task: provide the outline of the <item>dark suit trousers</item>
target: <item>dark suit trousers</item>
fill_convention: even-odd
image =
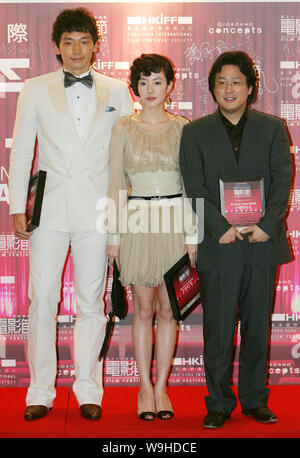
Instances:
[[[269,393],[266,384],[270,319],[274,296],[277,267],[258,268],[247,265],[232,271],[211,271],[199,272],[202,299],[203,313],[204,359],[206,379],[209,395],[205,397],[206,406],[208,411],[214,410],[229,413],[236,407],[237,399],[230,386],[231,362],[233,351],[235,327],[238,317],[240,321],[240,332],[241,338],[239,360],[239,373],[238,394],[241,405],[245,408],[253,408],[267,403]]]

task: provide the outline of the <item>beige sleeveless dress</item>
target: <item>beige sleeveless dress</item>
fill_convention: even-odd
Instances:
[[[160,196],[178,194],[183,192],[183,188],[179,165],[179,148],[182,129],[187,120],[179,116],[175,116],[165,131],[159,134],[154,134],[143,131],[139,126],[138,121],[133,120],[131,116],[126,116],[118,121],[114,127],[111,140],[110,183],[108,195],[116,203],[116,224],[110,227],[109,243],[113,245],[120,245],[120,280],[124,286],[132,285],[157,286],[164,282],[163,275],[183,256],[185,243],[195,243],[195,227],[183,224],[183,201],[181,197],[157,200],[140,200],[136,199],[128,200],[126,195],[137,196]]]

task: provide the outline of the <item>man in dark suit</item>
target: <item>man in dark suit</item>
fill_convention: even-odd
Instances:
[[[209,89],[218,106],[217,112],[187,124],[183,130],[180,152],[180,164],[187,195],[191,199],[204,198],[204,238],[198,249],[197,267],[200,280],[203,310],[204,360],[207,385],[209,394],[206,398],[207,414],[203,423],[203,427],[216,428],[223,426],[236,406],[237,400],[230,384],[231,361],[236,321],[240,320],[241,342],[240,346],[238,394],[243,413],[261,422],[275,422],[277,418],[267,406],[269,391],[266,385],[270,316],[273,305],[277,266],[292,259],[283,221],[287,207],[292,170],[289,141],[282,120],[253,110],[249,106],[255,99],[257,91],[257,73],[250,57],[239,51],[222,53],[214,63],[209,74]],[[264,178],[265,213],[257,223],[240,230],[225,219],[221,212],[219,180],[241,182]]]

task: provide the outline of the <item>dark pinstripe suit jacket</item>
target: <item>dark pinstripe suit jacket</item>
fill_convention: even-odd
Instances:
[[[198,248],[198,257],[197,264],[198,270],[233,269],[240,265],[246,264],[265,267],[288,262],[292,259],[283,219],[286,212],[289,194],[292,170],[289,140],[282,120],[266,114],[249,109],[248,119],[244,129],[240,151],[239,163],[236,161],[230,140],[219,114],[218,110],[212,114],[194,121],[184,126],[180,149],[180,165],[187,196],[191,198],[204,197],[204,239]],[[231,244],[219,244],[217,240],[231,227],[221,214],[220,202],[219,179],[243,181],[258,179],[264,177],[266,212],[257,225],[270,236],[269,241],[262,243],[249,243],[247,239]]]

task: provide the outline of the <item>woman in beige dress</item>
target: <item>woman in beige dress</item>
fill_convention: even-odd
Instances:
[[[179,221],[176,208],[182,208],[182,195],[183,189],[179,166],[179,146],[182,129],[187,120],[169,113],[165,108],[165,101],[173,88],[174,80],[174,72],[172,64],[166,57],[155,54],[143,54],[131,65],[130,85],[133,91],[141,100],[142,110],[134,115],[124,117],[115,124],[111,141],[111,158],[110,167],[111,173],[109,195],[115,201],[118,218],[116,233],[111,230],[107,253],[110,265],[115,259],[120,270],[120,279],[123,286],[131,285],[134,307],[132,337],[135,357],[140,378],[140,388],[138,396],[138,417],[144,420],[152,420],[156,417],[167,420],[172,418],[174,414],[166,389],[170,368],[175,346],[177,323],[173,317],[163,276],[183,255],[187,251],[194,267],[197,249],[195,232],[193,228],[185,233],[175,227]],[[154,391],[150,375],[153,341],[153,318],[156,287],[157,291],[156,313],[157,317],[157,330],[155,338],[156,358],[156,379]],[[164,225],[166,221],[170,221],[170,227]]]

